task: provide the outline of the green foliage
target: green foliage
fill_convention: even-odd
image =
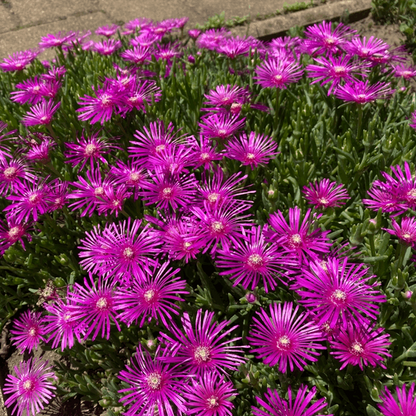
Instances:
[[[318,6],[312,1],[314,0],[310,0],[310,2],[306,2],[302,1],[303,2],[297,2],[293,4],[287,5],[289,4],[284,4],[283,7],[283,13],[285,13],[285,14],[299,11],[304,10]]]

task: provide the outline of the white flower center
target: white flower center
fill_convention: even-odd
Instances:
[[[159,390],[161,387],[162,378],[160,374],[158,373],[152,373],[148,375],[146,381],[149,388],[154,391]]]
[[[280,350],[287,350],[289,349],[291,345],[291,341],[287,335],[283,335],[277,340],[276,345],[277,349]]]
[[[17,172],[17,168],[15,167],[9,167],[4,170],[3,174],[5,178],[10,180],[15,178]]]
[[[356,356],[360,356],[364,353],[364,349],[362,344],[357,341],[354,341],[351,345],[349,349],[351,354],[355,355]]]
[[[203,362],[207,362],[211,360],[211,352],[209,347],[201,346],[200,346],[196,348],[194,352],[194,356],[195,360],[199,363]]]
[[[103,310],[107,308],[108,306],[108,302],[106,298],[104,297],[102,297],[97,300],[96,305],[95,305],[98,310]]]
[[[85,148],[84,153],[86,157],[90,157],[96,154],[98,149],[96,145],[92,144],[88,144]]]

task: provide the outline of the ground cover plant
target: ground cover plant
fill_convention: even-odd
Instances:
[[[416,74],[405,48],[392,49],[379,38],[363,38],[343,24],[323,22],[306,29],[302,38],[286,37],[264,43],[252,38],[234,38],[226,29],[184,32],[185,18],[156,22],[137,18],[124,26],[99,27],[100,43],[88,40],[89,33],[50,34],[41,39],[40,48],[55,48],[57,56],[53,62],[40,62],[37,51],[19,52],[0,62],[0,187],[1,196],[0,251],[0,329],[7,329],[11,344],[22,352],[22,362],[7,376],[4,388],[6,406],[16,415],[36,415],[56,396],[66,400],[89,402],[91,411],[112,415],[257,415],[415,415],[414,383],[416,371],[416,283],[413,251],[416,244],[415,101],[408,84]],[[61,358],[48,363],[38,351],[55,351]]]

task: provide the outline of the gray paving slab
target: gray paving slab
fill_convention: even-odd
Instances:
[[[85,14],[99,11],[98,4],[98,0],[72,0],[68,1],[58,0],[7,0],[9,10],[19,17],[20,22],[20,26],[37,25],[56,21],[61,18],[69,17],[74,15]]]
[[[0,2],[0,34],[4,32],[6,32],[18,26],[20,23],[18,16],[13,11],[12,12],[9,4]]]
[[[60,31],[64,32],[72,30],[77,31],[85,31],[89,29],[94,29],[100,26],[112,23],[111,19],[107,15],[101,12],[90,13],[82,16],[74,16],[61,20],[50,23],[30,27],[5,33],[0,36],[0,57],[5,57],[14,52],[33,48],[37,47],[41,37],[50,33],[54,34]],[[46,51],[39,57],[42,59],[50,59],[54,54],[50,51]]]

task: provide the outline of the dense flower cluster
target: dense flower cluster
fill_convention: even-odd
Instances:
[[[356,209],[356,188],[334,180],[334,175],[342,171],[347,147],[361,135],[345,135],[339,140],[339,167],[322,179],[322,170],[301,161],[301,144],[310,140],[293,127],[293,136],[281,132],[279,114],[285,94],[302,82],[301,95],[308,85],[317,90],[326,85],[332,100],[357,113],[359,127],[366,104],[393,96],[395,82],[374,81],[376,71],[404,82],[416,75],[402,50],[392,50],[381,39],[362,38],[345,25],[325,22],[307,28],[304,40],[286,37],[266,43],[250,37],[234,37],[226,29],[190,30],[192,56],[179,36],[187,18],[153,22],[145,18],[130,21],[122,28],[117,25],[101,27],[94,32],[105,39],[99,42],[88,40],[90,33],[49,34],[41,39],[40,48],[59,48],[60,60],[44,64],[44,74],[29,77],[24,71],[36,58],[38,51],[25,51],[8,57],[0,65],[4,72],[19,71],[22,80],[14,84],[9,99],[24,109],[20,121],[28,133],[19,135],[0,120],[0,193],[4,218],[0,219],[0,255],[11,258],[17,243],[29,256],[18,264],[30,267],[34,253],[73,269],[65,287],[42,298],[16,318],[10,331],[13,344],[27,354],[45,342],[65,353],[82,345],[112,344],[122,356],[134,336],[136,352],[118,368],[107,367],[104,371],[118,371],[117,399],[125,408],[125,415],[160,416],[188,415],[209,416],[231,416],[243,383],[233,384],[234,376],[259,389],[258,374],[270,368],[284,378],[326,359],[338,371],[355,366],[358,372],[368,366],[386,368],[391,337],[377,321],[383,304],[394,305],[390,290],[364,262],[379,261],[375,254],[363,260],[353,246],[334,239],[350,226],[351,212],[343,211],[343,219],[331,233],[331,221],[343,205]],[[14,369],[17,376],[7,376],[5,392],[11,395],[5,402],[18,415],[37,415],[53,395],[52,374],[47,364],[30,359]],[[416,208],[416,180],[407,161],[403,171],[399,164],[373,182],[364,203],[371,209],[397,215]],[[313,401],[317,388],[298,384],[296,398],[291,387],[287,388],[288,401],[275,389],[268,388],[264,398],[256,396],[258,407],[251,407],[254,415],[314,416],[326,406],[324,398]],[[113,64],[77,97],[65,97],[74,81],[62,62],[79,54],[88,55]],[[208,88],[176,84],[176,73],[187,77],[204,53],[228,69],[220,82]],[[387,415],[414,413],[413,384],[408,394],[398,388],[399,406],[387,389],[383,394],[380,409]],[[416,248],[416,219],[405,217],[384,231],[397,237],[405,248]],[[174,105],[182,109],[184,97],[192,101],[193,112],[182,111],[184,123],[170,122],[173,109],[166,107],[165,87],[169,84],[177,93]],[[279,162],[290,146],[297,158],[285,171]],[[49,228],[58,234],[60,255],[55,255],[47,238]],[[59,278],[41,271],[34,271],[39,282]],[[251,68],[237,67],[238,58],[253,59]],[[61,124],[71,110],[70,128],[62,135]],[[65,252],[65,232],[74,238],[75,245]],[[404,249],[394,273],[403,276]],[[251,114],[265,116],[275,124],[253,121]],[[361,166],[357,164],[354,182],[365,169],[366,152]],[[286,195],[278,187],[294,185],[295,193]],[[362,235],[374,249],[374,232]],[[409,127],[416,128],[415,112]],[[334,124],[346,119],[336,114]],[[321,122],[322,132],[329,126]]]

